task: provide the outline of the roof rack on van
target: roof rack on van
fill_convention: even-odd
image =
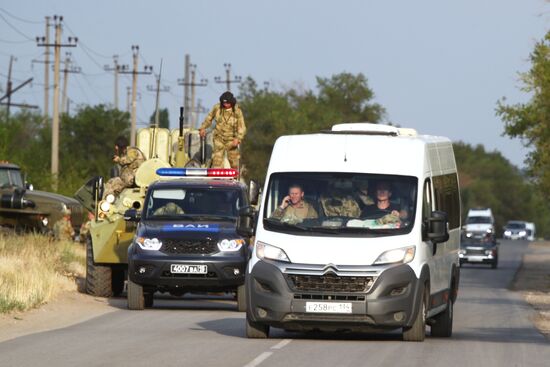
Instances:
[[[335,134],[349,134],[372,135],[404,136],[416,136],[417,134],[416,130],[409,128],[399,128],[394,126],[378,124],[368,123],[346,123],[340,124],[333,125],[331,130],[323,130],[322,133]]]

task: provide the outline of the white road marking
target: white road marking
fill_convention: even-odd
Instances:
[[[244,366],[245,367],[255,367],[257,366],[274,353],[272,352],[264,352],[261,354],[253,360]]]
[[[271,347],[271,349],[276,350],[280,349],[287,345],[288,344],[293,340],[291,339],[285,339],[283,340],[274,346]]]

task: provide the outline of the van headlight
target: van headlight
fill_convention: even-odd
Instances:
[[[405,247],[386,251],[379,256],[374,263],[376,265],[396,263],[407,263],[411,262],[414,258],[415,254],[415,246],[408,246],[410,247]]]
[[[162,247],[162,243],[159,239],[155,238],[150,238],[138,237],[135,242],[138,244],[141,249],[146,250],[157,251]]]
[[[486,230],[486,233],[490,234],[491,233],[494,231],[490,228]]]
[[[256,254],[258,258],[262,259],[266,259],[286,262],[290,262],[290,261],[286,253],[281,249],[277,247],[258,241],[256,244]]]
[[[217,244],[217,245],[220,250],[220,251],[233,252],[239,251],[245,241],[242,239],[221,239]]]

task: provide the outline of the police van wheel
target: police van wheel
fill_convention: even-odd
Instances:
[[[431,335],[435,337],[451,337],[452,333],[453,315],[453,301],[449,298],[447,302],[447,307],[445,311],[437,315],[433,318],[434,322],[431,326]]]
[[[86,240],[86,293],[98,297],[110,297],[112,294],[112,269],[108,266],[95,265],[93,259],[92,238],[88,236]]]
[[[145,307],[145,298],[144,294],[143,287],[133,282],[128,278],[128,291],[127,297],[128,309],[133,310],[143,310]]]
[[[413,341],[420,342],[424,341],[425,337],[427,304],[427,291],[426,289],[422,298],[421,305],[414,322],[412,326],[410,327],[403,328],[403,341]]]
[[[256,323],[249,321],[247,317],[246,320],[246,334],[247,338],[260,339],[264,339],[268,338],[269,334],[269,326],[264,324]]]
[[[245,312],[246,310],[246,294],[245,285],[242,285],[238,287],[237,292],[237,301],[238,311],[241,312]]]

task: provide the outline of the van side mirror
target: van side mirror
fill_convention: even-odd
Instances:
[[[139,222],[140,220],[140,214],[136,209],[132,208],[125,211],[124,216],[124,220],[130,222]]]
[[[259,186],[257,182],[253,180],[251,180],[249,184],[249,201],[251,205],[255,206],[258,204],[259,192]]]
[[[446,212],[440,211],[433,211],[430,218],[428,218],[427,238],[435,244],[448,241],[449,237],[448,228],[448,217]],[[434,248],[434,254],[435,252],[435,246]]]
[[[236,231],[240,236],[248,238],[254,235],[255,220],[256,212],[251,206],[247,206],[240,209],[239,214],[237,221],[237,226]]]

